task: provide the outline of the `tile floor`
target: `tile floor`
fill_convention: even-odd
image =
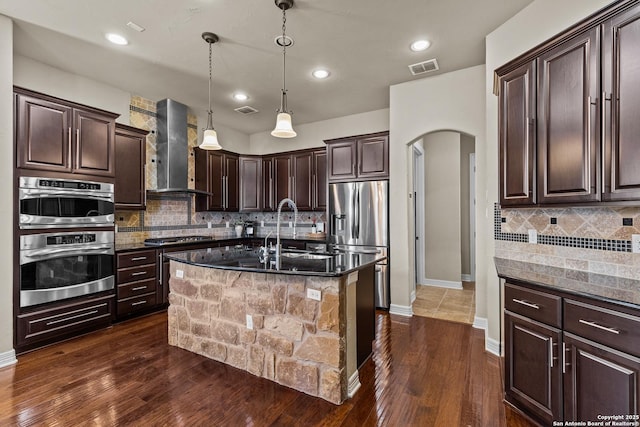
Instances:
[[[463,290],[451,289],[433,286],[417,285],[416,298],[413,304],[413,311],[415,315],[440,319],[469,324],[473,324],[475,313],[475,282],[463,282]]]

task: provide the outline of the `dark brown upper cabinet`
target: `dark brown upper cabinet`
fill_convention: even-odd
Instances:
[[[208,196],[202,195],[196,195],[196,211],[239,211],[239,156],[235,154],[223,151],[208,151],[197,149],[195,151],[196,164],[195,168],[196,172],[195,188],[212,194]]]
[[[146,169],[146,141],[147,131],[128,126],[117,124],[115,132],[115,203],[116,209],[129,209],[142,210],[146,209],[146,181],[145,177]]]
[[[335,182],[361,180],[384,179],[389,177],[388,167],[389,163],[389,150],[388,131],[379,133],[336,139],[324,141],[327,145],[328,181]]]
[[[115,120],[119,115],[15,87],[15,124],[17,168],[25,169],[113,177],[115,172]]]
[[[640,133],[640,57],[638,53],[640,46],[640,7],[635,7],[606,21],[602,28],[602,70],[603,74],[600,104],[603,116],[604,174],[603,200],[640,200],[640,145],[637,140]]]
[[[499,118],[500,158],[500,200],[502,206],[515,206],[536,204],[536,194],[534,174],[535,168],[535,125],[536,93],[535,62],[531,61],[509,72],[501,78],[499,100],[500,111],[504,112]]]
[[[274,160],[273,156],[262,156],[262,192],[263,196],[262,198],[263,202],[262,207],[264,211],[275,211],[277,207],[275,200],[274,187]]]
[[[640,146],[636,141],[640,126],[640,64],[637,53],[640,46],[640,3],[628,0],[613,3],[558,35],[496,70],[499,81],[500,179],[500,203],[504,206],[519,206],[636,201],[640,200]],[[532,81],[530,65],[535,64],[536,87],[525,88],[525,80]],[[535,132],[525,126],[535,122]],[[526,100],[525,90],[531,91]],[[530,114],[532,102],[534,114]]]
[[[299,210],[311,210],[313,203],[313,154],[310,150],[292,154],[292,186],[291,193],[296,204]]]
[[[312,183],[313,195],[312,210],[326,210],[327,206],[327,192],[328,188],[327,173],[327,153],[326,149],[313,151],[313,170]]]
[[[263,185],[262,168],[263,159],[259,156],[239,156],[239,163],[240,185],[240,199],[239,210],[242,212],[249,212],[262,211],[263,207],[262,189]]]
[[[537,132],[538,164],[538,202],[543,203],[557,203],[598,201],[600,197],[599,173],[600,169],[600,157],[598,132],[599,128],[598,121],[599,46],[598,27],[592,29],[565,42],[540,56],[538,60],[538,128]]]

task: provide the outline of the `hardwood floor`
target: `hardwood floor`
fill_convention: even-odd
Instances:
[[[468,325],[421,317],[403,318],[378,311],[373,357],[363,364],[360,373],[362,386],[353,398],[338,406],[167,344],[167,320],[165,312],[120,324],[108,329],[20,356],[18,364],[0,370],[0,425],[33,426],[117,425],[164,426],[377,426],[532,426],[502,403],[500,359],[484,352],[484,333]]]

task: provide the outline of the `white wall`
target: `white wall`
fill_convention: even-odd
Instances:
[[[0,281],[0,366],[16,361],[13,349],[13,216],[13,171],[14,167],[13,160],[13,91],[13,22],[0,14],[0,182],[4,183],[0,188],[0,243],[0,269],[3,273],[3,277]]]
[[[477,66],[453,72],[391,86],[390,95],[390,203],[392,207],[390,215],[391,229],[391,292],[392,312],[410,314],[410,296],[413,280],[412,261],[414,257],[412,241],[413,237],[407,233],[412,216],[410,195],[412,184],[407,177],[407,172],[411,167],[408,144],[427,133],[443,130],[453,130],[462,132],[476,137],[476,150],[484,144],[485,129],[484,66]],[[485,283],[478,281],[476,285],[477,297],[476,310],[479,316],[486,316],[484,292]]]
[[[486,209],[493,210],[492,204],[498,201],[499,196],[498,191],[498,99],[492,94],[493,88],[494,70],[542,42],[559,33],[611,2],[607,0],[536,0],[486,37],[486,73],[485,77],[486,111],[486,147],[477,150],[476,158],[478,169],[477,179],[484,182],[485,190],[478,189],[478,200],[483,199],[487,201]],[[490,234],[492,220],[489,216],[490,221],[485,221],[484,228],[486,232],[482,234],[483,241],[476,246],[482,250],[477,251],[477,277],[487,284],[488,338],[496,341],[500,340],[500,312],[499,283],[492,260],[495,249],[494,241]],[[482,197],[486,190],[487,198]]]
[[[270,136],[270,131],[250,135],[250,154],[267,154],[286,151],[310,148],[325,147],[324,140],[384,131],[389,130],[389,109],[384,109],[310,123],[297,125],[293,116],[293,126],[298,135],[291,139],[281,139]],[[274,126],[275,124],[275,112],[274,114]]]
[[[429,134],[423,138],[424,158],[424,173],[425,177],[424,190],[425,236],[424,242],[425,248],[425,275],[427,280],[426,284],[430,284],[453,287],[460,286],[461,274],[461,240],[460,195],[461,191],[460,172],[460,133],[446,131]]]

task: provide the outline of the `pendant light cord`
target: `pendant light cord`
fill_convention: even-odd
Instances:
[[[283,13],[282,24],[282,35],[283,59],[283,79],[282,90],[281,105],[280,112],[288,112],[287,109],[286,91],[287,93],[286,84],[286,47],[287,43],[286,34],[286,8],[281,9]]]
[[[212,43],[208,41],[209,47],[209,88],[208,92],[209,96],[208,104],[209,108],[208,112],[207,129],[213,129],[212,118],[211,96],[212,80]]]

